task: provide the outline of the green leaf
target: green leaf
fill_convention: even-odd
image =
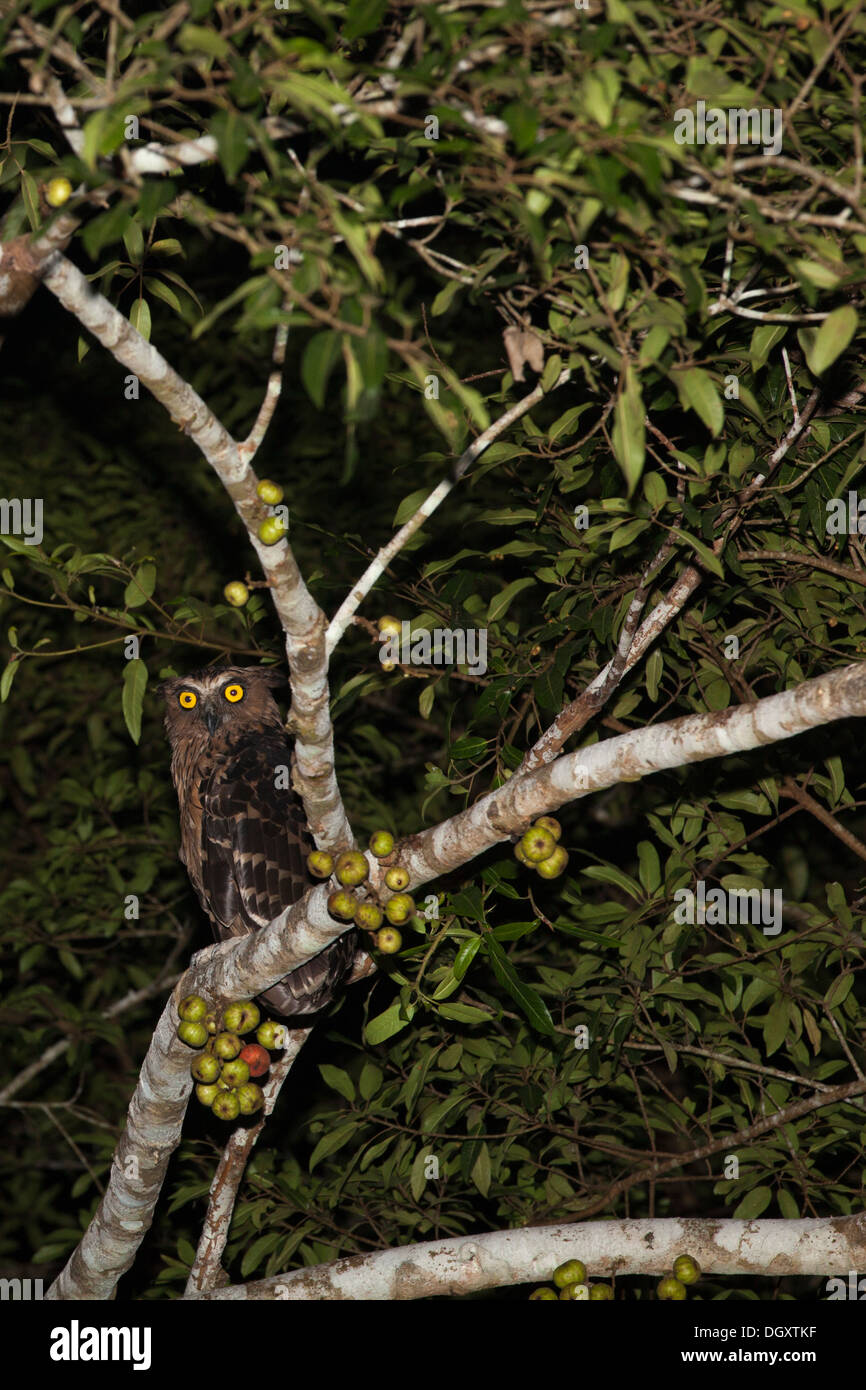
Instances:
[[[734,1219],[745,1220],[753,1220],[760,1216],[766,1209],[772,1200],[773,1194],[772,1189],[767,1186],[760,1186],[749,1192],[733,1213]]]
[[[371,254],[370,247],[375,236],[376,228],[367,226],[336,209],[332,209],[331,215],[335,228],[344,238],[347,248],[367,281],[374,290],[384,289],[385,275],[381,265],[376,257]]]
[[[454,976],[458,982],[462,981],[481,945],[481,936],[474,936],[463,942],[457,953],[452,969]]]
[[[641,841],[638,845],[639,875],[640,881],[647,894],[653,894],[661,885],[661,871],[658,853],[654,845],[648,841]]]
[[[323,409],[326,390],[330,375],[341,354],[340,339],[338,334],[331,330],[326,330],[313,336],[305,347],[301,363],[301,378],[310,398],[319,409]]]
[[[513,998],[532,1025],[539,1031],[548,1035],[556,1033],[552,1019],[544,1002],[535,990],[523,983],[499,943],[491,936],[485,936],[483,940],[484,949],[490,960],[498,980]]]
[[[414,1160],[410,1175],[410,1190],[414,1200],[419,1202],[427,1183],[426,1170],[427,1159],[431,1156],[430,1146],[426,1146],[419,1151]]]
[[[546,393],[550,392],[554,387],[563,369],[562,359],[558,354],[554,354],[549,358],[545,364],[541,380],[541,384],[542,390]]]
[[[479,737],[469,735],[456,740],[450,750],[451,759],[475,759],[481,757],[487,751],[488,741]]]
[[[641,366],[647,366],[657,361],[671,337],[671,331],[666,325],[656,324],[649,331],[641,346],[638,357]]]
[[[398,507],[393,520],[393,525],[398,527],[403,525],[416,513],[421,504],[432,490],[428,488],[422,488],[403,498]]]
[[[129,316],[129,321],[131,325],[146,341],[150,341],[151,331],[151,312],[147,300],[142,296],[135,300]]]
[[[157,253],[165,255],[179,255],[185,258],[186,254],[182,244],[177,238],[163,238],[155,241],[151,244],[150,251],[155,254]]]
[[[624,891],[637,901],[642,901],[644,896],[639,885],[635,880],[613,865],[606,864],[589,866],[582,871],[586,877],[597,881],[609,883]]]
[[[368,1059],[362,1068],[359,1079],[358,1088],[362,1099],[369,1100],[379,1091],[383,1078],[383,1074],[380,1068]]]
[[[588,73],[583,82],[581,90],[581,107],[600,127],[607,128],[611,123],[619,94],[621,83],[619,75],[612,66],[600,66]]]
[[[133,577],[127,585],[124,592],[124,604],[127,609],[141,607],[154,593],[157,572],[155,564],[149,561],[141,564]]]
[[[145,282],[150,293],[170,306],[175,313],[182,314],[182,304],[177,294],[168,286],[162,282],[152,277],[146,277]]]
[[[219,158],[227,181],[232,184],[246,162],[250,151],[245,123],[235,110],[219,111],[211,121],[211,132],[216,139]]]
[[[820,375],[843,353],[850,343],[857,329],[858,322],[857,313],[851,305],[845,305],[832,312],[819,328],[816,335],[806,347],[808,365],[813,374]]]
[[[631,363],[627,363],[622,376],[623,386],[615,407],[612,441],[615,456],[627,482],[629,493],[633,490],[640,478],[643,469],[645,454],[645,411],[639,381]]]
[[[351,0],[348,9],[342,31],[343,38],[348,42],[372,32],[378,28],[387,7],[387,0]]]
[[[774,1003],[768,1013],[763,1025],[763,1033],[765,1048],[765,1055],[769,1057],[782,1045],[787,1034],[790,1018],[788,998],[783,998]]]
[[[335,1066],[327,1064],[320,1064],[319,1071],[326,1085],[331,1089],[336,1091],[351,1103],[355,1100],[355,1088],[351,1079],[345,1071]]]
[[[523,590],[533,585],[536,581],[531,577],[525,577],[516,580],[507,585],[503,590],[492,599],[488,610],[486,621],[491,624],[504,617],[514,598]]]
[[[685,530],[681,530],[677,534],[691,546],[700,557],[705,567],[720,578],[724,578],[725,574],[722,562],[711,548]]]
[[[122,701],[123,716],[131,738],[135,744],[139,744],[140,736],[144,693],[147,685],[148,671],[144,662],[137,657],[126,663],[123,680]]]
[[[839,975],[829,987],[824,997],[825,1006],[830,1009],[834,1008],[842,1004],[850,992],[854,982],[854,973],[848,972]]]
[[[690,368],[684,371],[674,373],[674,379],[683,408],[693,408],[714,437],[719,434],[724,422],[724,408],[713,381],[709,374],[701,368]]]
[[[787,325],[769,324],[759,324],[752,333],[750,348],[750,359],[753,372],[765,364],[771,350],[785,335],[787,331]]]
[[[387,1009],[367,1023],[364,1035],[367,1042],[373,1046],[385,1041],[399,1032],[408,1025],[414,1013],[414,1006],[406,1005],[405,1013],[398,998]]]
[[[460,281],[452,280],[435,296],[431,308],[431,316],[435,317],[445,313],[455,296],[463,287]]]
[[[452,1021],[467,1024],[490,1023],[491,1017],[489,1012],[478,1008],[460,1003],[444,1003],[439,1006],[439,1012],[441,1016]]]
[[[491,1178],[491,1165],[488,1145],[482,1142],[479,1149],[478,1155],[471,1171],[471,1179],[483,1197],[487,1197],[489,1190]]]
[[[14,678],[21,664],[21,660],[17,657],[13,657],[6,665],[0,678],[0,703],[5,703],[9,695]]]
[[[67,949],[63,948],[58,951],[59,960],[70,974],[77,980],[81,981],[84,977],[84,971],[82,966],[75,954]]]
[[[266,1255],[270,1254],[280,1243],[284,1234],[282,1230],[276,1230],[259,1237],[245,1250],[241,1265],[241,1276],[246,1279],[256,1270],[263,1261]]]
[[[352,1138],[358,1136],[358,1121],[353,1119],[326,1133],[316,1146],[310,1158],[309,1167],[311,1173],[320,1160],[333,1154],[341,1148]]]
[[[839,271],[835,272],[823,264],[805,259],[795,259],[793,263],[798,275],[803,279],[819,288],[832,289],[837,287],[844,273],[844,267],[840,266]]]
[[[177,37],[178,46],[185,53],[200,53],[217,58],[225,58],[231,53],[231,47],[227,39],[213,29],[203,26],[191,24],[184,24]]]
[[[140,264],[144,254],[144,241],[140,224],[132,217],[126,227],[123,234],[123,240],[131,261],[136,264]]]

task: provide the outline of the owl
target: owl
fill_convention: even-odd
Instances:
[[[314,848],[300,799],[287,783],[292,751],[270,688],[284,680],[278,673],[261,668],[212,667],[164,682],[158,689],[166,703],[165,726],[172,751],[171,773],[179,801],[181,833],[180,858],[218,939],[244,935],[265,925],[302,896],[311,885],[305,866],[306,855]],[[360,942],[353,928],[258,998],[283,1017],[311,1014],[330,1002],[351,970]]]

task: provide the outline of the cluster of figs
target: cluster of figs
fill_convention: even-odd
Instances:
[[[197,1099],[223,1121],[232,1121],[243,1115],[254,1114],[264,1106],[265,1095],[257,1080],[267,1072],[271,1062],[270,1052],[284,1047],[285,1026],[273,1020],[262,1020],[259,1008],[252,1000],[231,1002],[220,1015],[210,1010],[202,996],[191,994],[184,997],[178,1005],[179,1023],[176,1034],[182,1042],[199,1051],[190,1066]],[[255,1041],[244,1037],[255,1030]]]
[[[306,859],[310,874],[324,880],[335,875],[340,886],[328,896],[328,910],[339,921],[350,922],[372,934],[377,950],[389,955],[400,950],[403,940],[398,928],[408,922],[416,913],[416,905],[411,895],[405,891],[410,881],[409,872],[398,862],[389,866],[384,875],[385,884],[391,895],[383,904],[363,887],[369,875],[369,865],[365,855],[359,850],[346,851],[334,856],[325,851],[315,850]],[[371,837],[369,843],[371,853],[378,859],[385,859],[394,852],[395,838],[386,830],[376,830]],[[360,889],[366,894],[362,897],[355,891]]]
[[[610,1301],[614,1299],[614,1291],[611,1285],[598,1282],[588,1284],[586,1265],[580,1259],[572,1259],[560,1265],[553,1272],[552,1279],[555,1287],[543,1286],[536,1289],[530,1295],[530,1300],[545,1301],[557,1300],[568,1301]],[[696,1283],[701,1275],[700,1266],[690,1254],[683,1254],[675,1259],[672,1273],[664,1276],[657,1285],[656,1298],[662,1301],[681,1301],[687,1299],[687,1286]]]
[[[539,873],[542,878],[553,879],[560,876],[567,866],[569,855],[559,843],[562,832],[560,823],[553,816],[545,815],[535,820],[514,847],[514,853],[519,862]]]

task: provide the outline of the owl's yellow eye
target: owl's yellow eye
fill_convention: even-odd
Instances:
[[[240,701],[244,695],[244,689],[239,683],[232,683],[225,688],[223,693],[226,699],[233,703]]]
[[[186,709],[193,709],[197,703],[197,696],[192,690],[184,690],[178,696],[179,702],[182,707]]]

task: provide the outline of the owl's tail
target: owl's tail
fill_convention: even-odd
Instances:
[[[339,993],[352,968],[360,946],[359,932],[352,928],[317,955],[258,997],[259,1002],[283,1017],[313,1014],[330,1004]]]

